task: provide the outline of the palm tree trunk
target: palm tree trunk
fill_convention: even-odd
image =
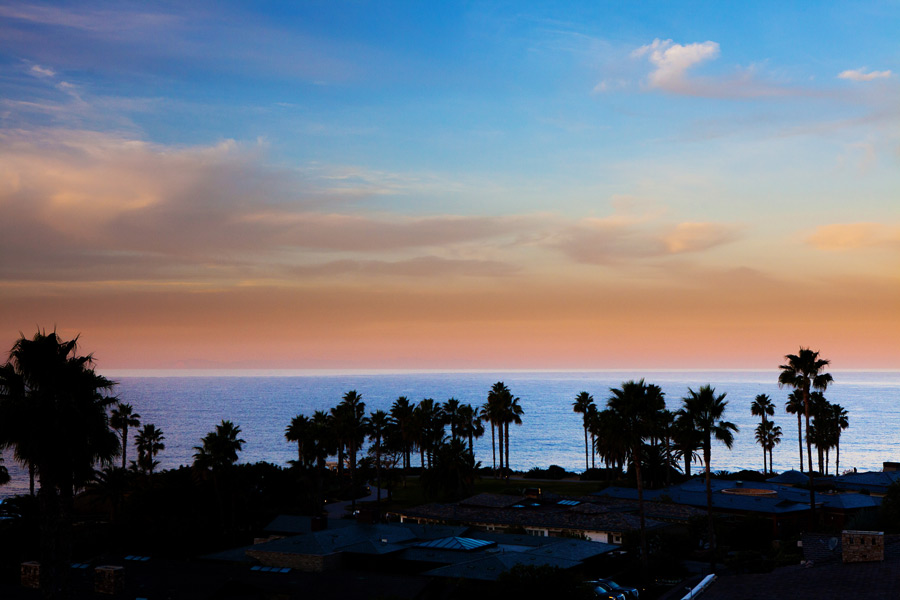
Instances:
[[[770,446],[769,451],[768,449],[769,455],[769,470],[770,474],[774,474],[773,461],[773,446]]]
[[[504,474],[504,447],[503,442],[504,438],[503,433],[503,424],[498,422],[498,443],[499,465],[499,475],[501,479]]]
[[[801,420],[802,416],[799,410],[797,414],[798,424],[798,440],[800,460],[800,470],[802,474],[804,470],[803,461],[803,444],[802,427]]]
[[[647,583],[649,579],[648,549],[647,544],[645,524],[645,514],[643,492],[643,485],[641,467],[641,460],[639,447],[634,447],[632,453],[634,461],[637,485],[639,506],[640,528],[641,559],[642,569],[642,580]]]
[[[495,432],[492,424],[492,465],[493,475],[496,479],[498,475],[498,465],[496,459],[496,449]]]
[[[585,464],[586,472],[589,468],[588,449],[588,429],[585,425],[584,429],[585,449]]]
[[[813,480],[813,467],[811,449],[811,441],[809,435],[810,420],[809,411],[809,396],[808,387],[804,387],[804,401],[806,425],[806,439],[808,463],[809,472],[810,510],[813,527],[815,527],[816,520],[815,509],[815,492]]]
[[[712,508],[711,471],[710,467],[711,455],[711,440],[707,440],[704,446],[704,451],[705,473],[707,502],[708,524],[708,536],[711,572],[715,571],[715,564],[716,546],[714,524]]]
[[[507,472],[507,476],[508,478],[510,469],[509,464],[509,421],[505,425],[505,447],[506,457],[505,464]]]
[[[122,469],[126,468],[127,441],[127,426],[123,426],[122,431],[122,439],[121,443],[122,449]]]
[[[836,442],[836,454],[835,471],[835,475],[838,476],[840,475],[839,468],[839,435]]]

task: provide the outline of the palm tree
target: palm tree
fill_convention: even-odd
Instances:
[[[674,412],[673,433],[673,444],[675,459],[684,461],[684,473],[687,477],[691,477],[691,467],[692,463],[700,460],[699,452],[703,449],[701,437],[695,428],[691,417],[683,407]]]
[[[841,432],[849,427],[849,420],[847,410],[838,404],[831,404],[832,418],[834,427],[836,454],[835,471],[835,475],[840,475],[839,466],[839,462],[840,440]]]
[[[128,440],[127,436],[129,427],[140,427],[140,415],[134,412],[132,406],[127,403],[117,402],[110,414],[110,424],[112,428],[120,432],[122,460],[122,468],[125,469],[126,465],[127,442]]]
[[[226,469],[237,462],[238,454],[246,441],[238,437],[241,433],[241,429],[228,420],[223,420],[215,429],[202,438],[200,447],[195,445],[194,466],[200,469],[217,471]]]
[[[811,448],[811,440],[809,435],[811,410],[810,399],[810,390],[816,390],[824,392],[833,380],[832,376],[823,370],[830,364],[829,360],[819,358],[819,352],[801,347],[797,355],[791,354],[785,356],[786,363],[779,366],[781,370],[778,380],[779,387],[787,386],[802,392],[806,430],[807,434],[806,438],[810,495],[810,506],[813,522],[815,522],[815,492],[813,482],[813,472]]]
[[[445,402],[441,408],[443,413],[445,422],[449,426],[451,439],[457,439],[459,436],[459,430],[461,426],[461,419],[460,410],[461,406],[459,400],[451,398]]]
[[[797,415],[799,457],[800,473],[804,472],[803,455],[802,415],[804,411],[803,396],[801,390],[795,390],[789,394],[788,399],[785,405],[785,409],[787,413]]]
[[[355,470],[357,459],[357,451],[364,438],[364,430],[363,423],[365,415],[365,404],[362,400],[362,396],[355,391],[357,390],[351,390],[344,395],[341,402],[338,406],[339,409],[344,408],[343,416],[347,418],[344,423],[345,441],[348,448],[351,482],[354,482]]]
[[[195,446],[194,460],[193,464],[194,468],[202,477],[211,473],[218,511],[219,519],[224,530],[226,524],[224,502],[224,495],[228,495],[230,509],[228,513],[228,529],[233,529],[234,521],[234,499],[231,493],[232,487],[229,475],[232,466],[237,462],[238,454],[241,450],[245,441],[238,437],[242,430],[229,420],[223,420],[215,429],[202,438],[200,446]]]
[[[577,395],[573,404],[573,412],[582,414],[583,418],[583,423],[585,443],[585,471],[589,469],[588,445],[589,421],[591,413],[591,407],[595,406],[593,398],[587,391],[582,391]]]
[[[772,461],[772,451],[775,445],[780,443],[782,435],[781,427],[777,426],[771,421],[762,421],[757,426],[755,430],[755,439],[759,445],[763,448],[764,454],[768,454],[768,470],[763,473],[774,473]]]
[[[426,398],[418,404],[413,412],[415,430],[418,434],[417,444],[419,448],[419,456],[423,470],[427,464],[430,469],[435,451],[444,438],[444,413],[439,402],[435,402],[432,398]]]
[[[632,381],[624,382],[620,388],[612,388],[607,405],[616,415],[620,430],[618,434],[629,447],[637,482],[640,523],[641,554],[644,580],[648,578],[648,550],[646,537],[642,474],[641,469],[643,440],[650,435],[657,413],[665,408],[664,394],[657,385],[646,384],[642,378],[639,382]]]
[[[751,414],[754,416],[760,416],[764,431],[766,428],[767,416],[774,416],[774,404],[768,395],[759,393],[751,404]],[[763,473],[766,473],[766,449],[763,444],[763,450],[764,466]]]
[[[780,443],[782,438],[782,430],[780,426],[776,426],[772,421],[767,421],[766,447],[769,453],[769,464],[770,472],[774,473],[773,464],[773,453],[774,447]]]
[[[297,443],[298,456],[296,465],[301,468],[308,468],[310,465],[309,456],[309,452],[305,450],[305,445],[309,444],[312,427],[311,419],[301,414],[293,417],[284,434],[286,441]]]
[[[0,445],[13,447],[16,459],[34,469],[40,480],[39,498],[41,517],[41,589],[48,597],[65,596],[65,576],[70,562],[74,490],[93,479],[95,464],[110,461],[120,451],[118,435],[110,428],[108,409],[115,399],[109,394],[115,383],[95,373],[91,355],[77,356],[77,338],[65,342],[54,332],[49,334],[39,330],[30,340],[22,336],[16,341],[0,374]]]
[[[382,464],[381,457],[383,440],[387,432],[389,425],[389,417],[386,412],[379,410],[372,413],[366,421],[366,428],[369,439],[373,444],[372,448],[375,453],[376,473],[377,503],[380,504],[381,496],[381,468]]]
[[[460,407],[460,436],[468,439],[468,451],[474,461],[474,440],[483,436],[485,432],[479,409],[469,404],[465,404]]]
[[[503,423],[505,427],[505,449],[506,455],[505,464],[508,472],[510,470],[509,451],[510,451],[509,426],[511,423],[519,426],[523,423],[521,416],[525,413],[519,402],[519,397],[513,397],[506,408],[505,415]]]
[[[491,424],[492,442],[492,467],[497,474],[496,448],[500,451],[499,472],[501,476],[504,471],[504,454],[503,449],[504,431],[503,426],[506,413],[505,407],[511,402],[512,395],[503,382],[497,382],[492,387],[487,396],[487,401],[481,408],[482,419]],[[497,443],[495,446],[495,428],[498,429]]]
[[[391,405],[390,414],[392,425],[398,430],[399,434],[400,445],[403,453],[403,470],[410,469],[411,454],[415,441],[415,437],[413,434],[413,423],[415,404],[410,402],[406,397],[401,396]]]
[[[135,437],[135,443],[138,453],[138,459],[137,463],[138,467],[146,473],[152,475],[154,468],[159,463],[155,459],[156,455],[165,448],[163,432],[153,424],[145,424]]]
[[[738,431],[738,427],[733,423],[723,420],[724,413],[728,403],[725,399],[726,394],[715,395],[715,389],[708,385],[700,387],[696,392],[688,387],[688,396],[683,399],[685,411],[691,418],[695,428],[699,433],[703,440],[708,517],[708,533],[711,553],[711,559],[714,563],[715,544],[714,525],[712,513],[711,467],[711,442],[713,438],[724,443],[728,449],[732,448],[734,440],[734,433]]]

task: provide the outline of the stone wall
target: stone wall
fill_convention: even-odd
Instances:
[[[842,532],[842,559],[844,563],[884,561],[884,532],[879,532],[846,530]]]

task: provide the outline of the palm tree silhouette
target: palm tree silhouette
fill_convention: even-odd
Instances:
[[[30,339],[21,336],[11,349],[7,363],[0,371],[0,445],[13,447],[16,459],[32,468],[40,480],[39,498],[42,531],[40,585],[46,596],[64,596],[72,541],[72,514],[75,490],[93,479],[95,465],[100,462],[109,462],[120,450],[118,435],[110,428],[108,408],[116,400],[109,394],[116,383],[95,373],[92,355],[77,356],[77,338],[65,342],[54,332],[49,334],[40,330]]]
[[[373,448],[375,451],[376,473],[377,503],[380,504],[381,498],[381,491],[382,443],[389,427],[389,415],[384,411],[379,410],[372,413],[366,421],[366,429],[368,433],[369,440],[373,443]]]
[[[831,416],[834,430],[836,452],[835,475],[840,475],[839,467],[840,447],[840,442],[841,432],[849,427],[849,419],[847,411],[843,407],[838,404],[832,404],[830,407],[832,414]]]
[[[237,462],[238,454],[246,441],[238,437],[242,430],[229,420],[223,420],[213,431],[208,433],[202,438],[200,446],[195,446],[194,463],[195,467],[206,470],[217,471],[224,470]]]
[[[623,383],[620,388],[612,388],[610,397],[607,402],[608,408],[616,414],[620,430],[618,435],[626,442],[629,448],[637,482],[640,523],[641,556],[644,580],[648,578],[648,550],[647,546],[642,471],[641,467],[644,439],[650,436],[657,413],[665,408],[664,394],[658,386],[651,384],[646,384],[643,379],[639,381],[628,381]]]
[[[284,434],[286,441],[297,443],[298,456],[296,465],[301,468],[307,468],[311,466],[310,453],[308,447],[311,441],[311,434],[313,427],[311,420],[307,417],[301,414],[293,417]]]
[[[405,396],[400,396],[392,405],[390,409],[390,416],[393,427],[397,429],[399,433],[400,444],[403,454],[403,464],[404,472],[411,467],[411,453],[415,443],[414,427],[413,424],[415,404],[410,402]]]
[[[804,412],[803,393],[799,390],[795,390],[788,395],[788,399],[785,405],[785,409],[787,413],[797,415],[798,438],[799,456],[800,471],[804,473],[803,456],[802,417]]]
[[[583,418],[584,437],[585,445],[585,471],[589,469],[588,443],[589,423],[591,416],[591,407],[595,406],[593,398],[588,392],[582,391],[577,395],[573,404],[573,412],[582,414]]]
[[[774,405],[769,396],[765,394],[758,394],[751,404],[751,414],[754,416],[760,416],[764,430],[766,429],[765,425],[767,421],[767,416],[774,416]],[[764,466],[763,473],[766,473],[766,448],[763,444],[763,450]]]
[[[509,457],[510,451],[509,426],[511,423],[519,426],[523,424],[522,417],[524,411],[520,404],[520,399],[517,397],[511,397],[511,399],[506,407],[503,423],[505,427],[505,446],[506,458],[505,463],[507,471],[510,471],[510,461]]]
[[[778,379],[779,387],[788,386],[802,393],[806,430],[807,434],[806,438],[810,495],[810,507],[812,520],[815,524],[815,492],[813,482],[813,469],[811,449],[811,440],[809,435],[811,410],[810,395],[811,390],[816,390],[824,392],[833,380],[832,376],[823,370],[831,363],[826,359],[819,358],[819,352],[801,347],[797,355],[789,354],[785,356],[786,362],[778,367],[782,370]]]
[[[127,403],[117,402],[110,414],[110,423],[112,428],[120,432],[121,440],[122,468],[125,469],[127,464],[126,459],[128,438],[127,437],[129,427],[140,427],[140,415],[134,412],[132,406]]]
[[[715,389],[707,385],[701,387],[696,392],[688,387],[688,395],[683,400],[685,411],[690,416],[695,428],[699,433],[703,441],[708,517],[708,532],[712,562],[714,563],[716,545],[715,540],[714,523],[712,513],[711,465],[711,442],[713,438],[725,444],[727,448],[731,449],[734,441],[734,433],[740,430],[734,423],[722,420],[728,403],[725,399],[726,394],[715,395]]]
[[[476,408],[469,404],[464,404],[459,408],[460,418],[460,436],[468,440],[468,447],[470,455],[474,461],[474,440],[483,436],[485,431],[481,418],[479,409]]]
[[[776,426],[773,421],[762,421],[757,426],[754,431],[756,442],[763,448],[764,454],[768,454],[768,470],[763,473],[774,473],[772,460],[772,452],[775,445],[781,442],[782,431],[780,426]]]
[[[156,455],[165,448],[163,432],[153,424],[145,424],[135,437],[135,443],[138,453],[138,459],[137,463],[138,467],[146,473],[152,475],[154,468],[159,463],[155,459]]]

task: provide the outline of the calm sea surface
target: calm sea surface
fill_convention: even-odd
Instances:
[[[224,418],[239,424],[245,444],[240,462],[266,461],[281,465],[294,458],[297,447],[285,441],[283,434],[292,417],[334,407],[348,390],[357,390],[362,396],[368,412],[380,409],[387,411],[398,395],[417,402],[426,397],[442,402],[454,397],[465,403],[482,405],[493,382],[504,381],[524,407],[523,426],[510,428],[512,468],[523,470],[555,464],[576,472],[584,469],[584,442],[581,416],[572,411],[573,399],[583,389],[591,393],[602,409],[612,389],[624,381],[642,378],[663,388],[669,409],[677,409],[689,386],[695,389],[709,383],[729,401],[726,417],[740,427],[732,451],[720,445],[713,447],[712,468],[718,470],[762,469],[762,450],[754,441],[753,431],[759,419],[750,415],[750,403],[757,394],[768,394],[778,407],[774,419],[785,434],[774,454],[774,467],[778,471],[799,467],[797,419],[783,410],[788,391],[777,388],[777,371],[554,372],[353,374],[309,375],[257,373],[226,376],[211,374],[180,376],[134,372],[107,374],[120,383],[116,391],[121,400],[132,404],[144,423],[153,423],[164,431],[166,448],[158,457],[164,469],[191,463],[194,446]],[[855,467],[860,470],[880,470],[883,461],[900,459],[900,372],[832,372],[836,382],[825,393],[829,401],[840,404],[848,411],[850,426],[841,437],[840,470]],[[5,462],[14,480],[0,489],[0,497],[27,492],[27,476],[6,451]],[[490,432],[476,443],[476,458],[486,465],[491,463]],[[128,450],[129,461],[136,456],[132,440]]]

